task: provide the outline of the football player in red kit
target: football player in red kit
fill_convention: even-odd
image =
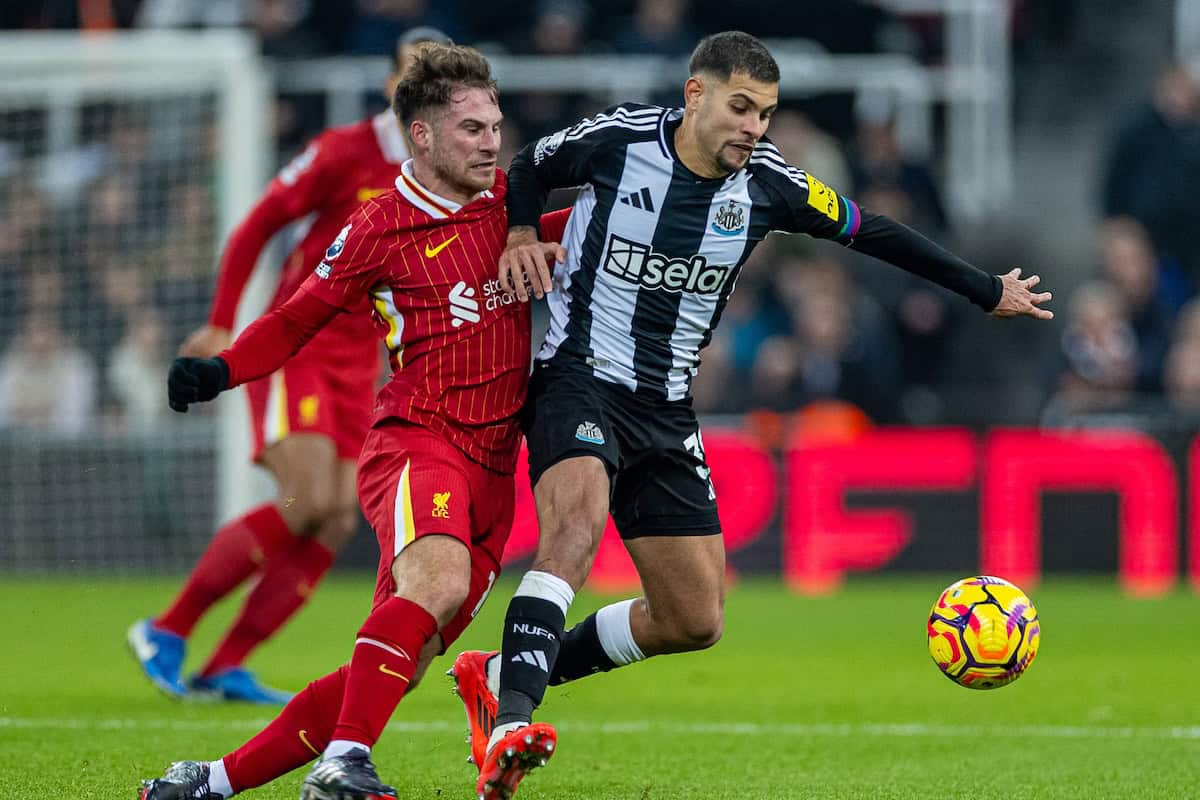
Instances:
[[[410,137],[413,153],[392,191],[371,200],[351,216],[316,269],[288,301],[250,326],[231,348],[214,358],[177,358],[168,377],[169,400],[176,411],[274,371],[331,321],[369,309],[391,354],[392,378],[378,395],[371,427],[358,462],[358,499],[379,540],[381,559],[373,609],[358,631],[349,664],[310,684],[258,735],[220,760],[176,762],[163,777],[144,784],[141,800],[220,799],[267,782],[321,755],[302,785],[301,799],[374,800],[397,797],[377,776],[369,754],[401,698],[420,679],[432,658],[455,640],[479,610],[500,570],[500,557],[513,520],[515,468],[521,439],[518,416],[527,391],[530,357],[530,307],[502,289],[493,276],[507,235],[506,178],[497,168],[501,116],[489,64],[475,49],[453,45],[430,45],[420,49],[395,94],[395,109]],[[542,762],[553,752],[554,740],[535,724],[510,756],[515,769]],[[543,219],[543,239],[561,238],[566,211]],[[563,248],[549,243],[543,254],[562,260]]]
[[[167,695],[180,698],[190,689],[223,699],[283,705],[292,695],[263,685],[242,665],[252,651],[282,627],[305,602],[356,529],[355,464],[367,431],[382,361],[368,316],[344,315],[329,324],[312,343],[280,369],[246,385],[251,411],[255,461],[273,473],[279,492],[277,498],[226,524],[217,532],[172,604],[156,617],[139,620],[129,630],[128,641],[146,676]],[[271,308],[285,302],[319,262],[352,211],[366,200],[391,190],[409,151],[396,116],[389,110],[363,122],[325,131],[276,176],[256,205],[231,236],[221,262],[208,324],[196,331],[181,347],[181,356],[211,357],[229,346],[238,302],[263,248],[287,224],[311,215],[311,225],[284,263]],[[180,677],[186,640],[205,611],[252,575],[259,576],[238,616],[200,671],[185,685]],[[424,42],[447,42],[445,35],[428,27],[407,32],[397,43],[387,88],[389,99],[414,48]]]

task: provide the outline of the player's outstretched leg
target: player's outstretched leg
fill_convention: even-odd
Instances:
[[[514,794],[520,781],[532,770],[545,765],[553,753],[557,744],[557,735],[554,727],[546,723],[532,723],[505,734],[487,753],[483,761],[476,789],[479,800],[509,800]]]
[[[379,515],[369,514],[379,535],[383,560],[379,588],[385,592],[358,631],[337,719],[320,760],[306,776],[300,800],[372,800],[396,796],[379,778],[369,756],[393,712],[411,686],[418,682],[426,664],[443,646],[438,631],[455,617],[469,594],[471,572],[470,551],[463,541],[448,535],[418,535],[393,558],[395,540],[391,529],[379,524]],[[395,476],[388,474],[389,481],[371,481],[366,508],[375,510],[376,486],[396,486]],[[395,510],[388,508],[387,522]],[[402,492],[397,502],[406,501]]]
[[[267,686],[243,666],[243,662],[256,647],[269,638],[304,604],[334,560],[334,553],[315,537],[298,537],[289,548],[275,557],[264,566],[261,577],[249,594],[237,618],[204,667],[188,681],[188,689],[218,700],[282,706],[292,697],[292,693]]]
[[[207,762],[183,761],[174,763],[161,778],[142,782],[139,800],[222,800],[242,791],[263,785],[311,761],[330,740],[342,701],[348,668],[344,666],[312,682],[302,691],[259,733],[219,760]]]
[[[453,678],[455,694],[459,696],[465,707],[469,729],[469,741],[472,755],[467,760],[479,767],[484,763],[488,742],[497,716],[498,664],[495,664],[495,678],[493,687],[488,684],[488,665],[501,654],[497,651],[466,651],[458,655],[447,674]]]

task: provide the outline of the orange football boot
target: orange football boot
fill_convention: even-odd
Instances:
[[[463,701],[469,726],[469,742],[471,746],[471,756],[468,760],[478,767],[483,763],[497,714],[498,700],[488,687],[486,664],[491,657],[498,655],[498,651],[464,651],[458,655],[447,674],[454,679],[454,692]]]
[[[532,723],[508,733],[485,755],[476,788],[478,800],[509,800],[515,792],[518,785],[528,772],[547,763],[556,748],[557,736],[554,727],[546,723]]]

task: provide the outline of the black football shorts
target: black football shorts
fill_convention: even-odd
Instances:
[[[693,536],[717,534],[721,531],[715,498],[698,423],[689,401],[669,401],[633,392],[624,387],[554,365],[536,362],[522,419],[527,441],[531,486],[535,486],[545,471],[566,458],[591,455],[604,462],[610,478],[610,510],[622,539],[661,535]]]

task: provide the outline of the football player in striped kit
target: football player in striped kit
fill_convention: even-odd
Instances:
[[[995,316],[1052,317],[1041,305],[1051,294],[1033,292],[1039,277],[990,276],[893,220],[871,213],[786,160],[764,135],[778,102],[779,67],[762,42],[743,32],[723,32],[702,40],[692,55],[682,110],[626,103],[527,146],[509,168],[509,237],[498,280],[526,301],[525,278],[548,293],[552,324],[535,362],[524,419],[540,533],[535,557],[509,605],[498,655],[468,651],[455,660],[454,673],[471,722],[473,753],[482,766],[476,792],[482,800],[508,799],[522,776],[505,765],[505,754],[519,746],[547,687],[658,655],[709,648],[722,636],[725,556],[714,490],[690,396],[690,384],[747,256],[769,232],[803,233],[851,247],[950,288]],[[644,596],[607,606],[564,633],[566,611],[586,578],[610,512],[640,575]],[[569,256],[550,273],[540,259],[536,224],[550,189],[582,185],[564,240]],[[496,716],[490,735],[477,709]]]
[[[216,358],[176,358],[168,376],[169,402],[176,411],[277,370],[326,325],[345,314],[370,314],[390,353],[392,376],[377,396],[372,422],[358,463],[357,496],[380,542],[380,560],[374,607],[357,633],[349,663],[308,685],[262,732],[220,760],[179,762],[142,788],[141,800],[221,799],[267,782],[321,756],[302,784],[301,800],[377,800],[397,797],[394,789],[381,782],[370,759],[371,750],[404,694],[418,682],[432,658],[456,639],[481,608],[500,570],[500,559],[514,517],[514,473],[522,436],[517,419],[526,394],[530,360],[531,310],[500,287],[494,272],[507,235],[505,174],[497,169],[501,115],[487,59],[469,47],[429,44],[418,51],[395,94],[395,109],[410,138],[414,158],[404,163],[394,189],[369,201],[352,215],[323,260],[287,302],[259,319]],[[554,750],[553,732],[533,730],[513,763],[539,762]],[[564,228],[568,211],[541,220],[548,230]],[[547,258],[566,257],[558,245],[541,245]]]

